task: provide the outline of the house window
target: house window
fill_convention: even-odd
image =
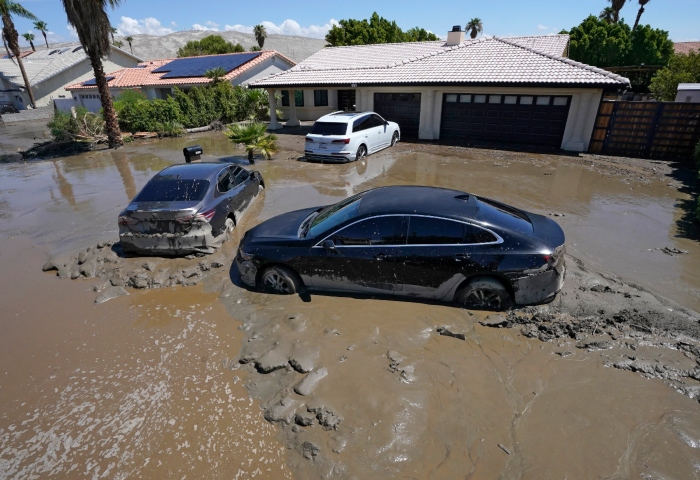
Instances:
[[[460,103],[471,103],[472,97],[472,95],[460,95]]]
[[[303,91],[299,90],[294,91],[295,102],[295,106],[300,107],[304,107]],[[290,106],[289,95],[289,90],[282,90],[282,106]]]
[[[504,97],[504,104],[515,104],[517,103],[517,99],[518,97],[513,95],[509,95]]]
[[[474,102],[477,103],[486,103],[486,100],[487,96],[485,95],[474,95]]]
[[[445,101],[449,103],[453,103],[457,102],[457,95],[455,94],[447,94],[445,98]]]
[[[318,107],[319,106],[328,106],[328,90],[314,90],[314,105]]]
[[[553,105],[558,106],[566,106],[568,102],[568,97],[554,97],[553,101]]]
[[[537,105],[549,105],[550,103],[550,97],[548,96],[538,96],[536,102]]]
[[[489,98],[489,103],[496,104],[500,104],[502,96],[500,95],[490,95]]]

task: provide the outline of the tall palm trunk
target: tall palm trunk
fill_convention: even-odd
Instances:
[[[47,50],[49,47],[46,33],[45,31],[41,31],[41,32],[45,39],[46,46]]]
[[[639,22],[642,15],[645,11],[645,7],[646,3],[650,0],[639,0],[640,7],[634,24],[633,29],[634,31],[638,26]]]
[[[2,15],[3,27],[3,32],[7,42],[8,42],[10,50],[16,59],[22,75],[32,108],[36,108],[36,105],[30,83],[28,78],[20,55],[21,53],[18,41],[19,36],[9,15]]]
[[[32,41],[29,42],[32,49],[32,51],[34,51],[35,53],[36,50],[34,45]]]
[[[97,86],[103,108],[103,116],[105,123],[105,128],[108,138],[108,147],[115,148],[123,145],[123,141],[119,127],[117,117],[113,105],[106,77],[100,56],[88,51],[88,54],[95,76]]]

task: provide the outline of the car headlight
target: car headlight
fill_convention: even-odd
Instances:
[[[249,261],[253,259],[254,257],[254,255],[250,253],[245,252],[243,248],[239,248],[238,254],[239,252],[239,257],[244,261]]]

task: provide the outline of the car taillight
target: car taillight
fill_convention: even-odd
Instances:
[[[344,138],[346,139],[341,139],[333,140],[332,143],[339,143],[348,144],[350,143],[350,139],[348,138]]]
[[[305,141],[308,142],[314,142],[314,140],[312,138],[306,137]]]
[[[217,210],[213,209],[203,213],[197,213],[194,218],[194,220],[209,222],[210,222],[213,217],[216,211]]]

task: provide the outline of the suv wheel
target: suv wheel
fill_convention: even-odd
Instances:
[[[367,154],[367,149],[364,145],[360,145],[360,146],[357,151],[356,156],[356,161],[361,159],[365,157]]]
[[[396,142],[397,144],[399,140],[399,136],[398,132],[394,132],[392,137],[391,144],[392,147],[396,145]]]

